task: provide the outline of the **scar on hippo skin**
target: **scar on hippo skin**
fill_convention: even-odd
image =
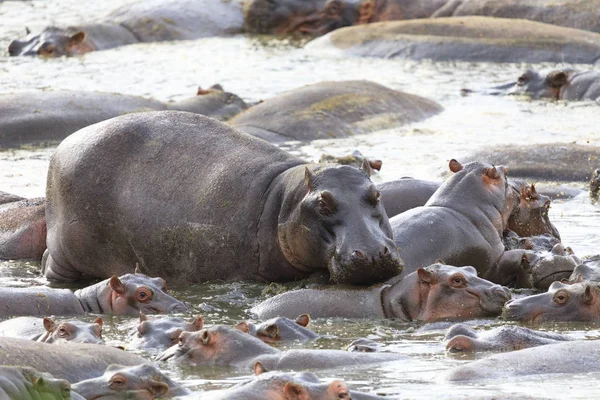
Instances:
[[[266,343],[286,342],[295,340],[306,341],[317,339],[320,336],[307,328],[310,321],[310,314],[301,314],[294,320],[284,317],[277,317],[263,322],[259,324],[254,324],[245,321],[236,325],[236,328],[258,338]]]

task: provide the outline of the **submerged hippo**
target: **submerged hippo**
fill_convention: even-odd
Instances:
[[[155,365],[146,363],[134,366],[109,365],[104,373],[100,376],[80,381],[71,386],[73,390],[87,399],[113,398],[124,399],[149,399],[179,396],[188,394],[191,392],[180,385],[161,372]]]
[[[102,336],[102,330],[103,320],[99,317],[92,323],[76,320],[66,320],[60,321],[47,317],[42,319],[29,317],[18,317],[6,321],[0,322],[0,336],[28,339],[48,343],[63,343],[67,342],[76,343],[94,343],[99,344],[103,343]]]
[[[46,287],[36,287],[16,288],[8,287],[0,288],[0,315],[8,316],[15,315],[74,315],[88,313],[104,314],[133,315],[138,314],[140,310],[149,313],[182,312],[188,309],[183,303],[166,293],[165,281],[161,278],[152,278],[140,273],[136,269],[136,274],[127,274],[120,277],[114,276],[91,286],[73,292],[67,289],[54,289]]]
[[[263,322],[259,324],[255,324],[248,322],[242,322],[236,326],[237,329],[248,333],[267,343],[284,342],[297,340],[302,341],[316,340],[320,336],[307,328],[310,321],[310,314],[301,314],[295,320],[285,317],[276,317]]]
[[[557,281],[550,285],[548,292],[513,300],[505,304],[504,317],[510,320],[524,321],[535,324],[545,321],[595,321],[600,319],[600,283],[584,281],[562,283]]]
[[[569,279],[571,281],[576,281],[580,279],[587,281],[591,281],[600,282],[600,255],[593,256],[582,259],[580,263],[575,267],[572,274]]]
[[[47,373],[40,373],[34,368],[18,366],[0,366],[0,398],[8,400],[36,400],[40,399],[49,400],[78,400],[83,398],[76,394],[71,392],[71,387],[68,381],[63,379],[57,379]]]
[[[238,0],[144,0],[122,6],[111,12],[101,21],[64,28],[48,27],[38,34],[29,34],[23,39],[12,40],[8,49],[9,55],[14,56],[22,55],[48,57],[72,56],[98,50],[103,50],[140,42],[155,42],[177,40],[190,40],[204,37],[228,35],[241,32],[243,25],[242,1]]]
[[[417,60],[430,59],[437,61],[512,62],[552,62],[583,63],[594,64],[600,56],[600,34],[596,33],[520,19],[510,19],[475,16],[445,18],[429,18],[406,21],[382,22],[338,29],[307,44],[306,48],[313,52],[369,57],[396,58],[405,58]]]
[[[48,249],[43,264],[46,278],[56,281],[72,281],[87,275],[104,277],[131,271],[131,265],[139,262],[143,270],[186,283],[218,279],[229,280],[286,281],[305,277],[314,272],[329,271],[331,282],[365,284],[383,281],[399,274],[402,268],[386,214],[379,200],[379,192],[364,171],[348,166],[308,164],[273,145],[231,128],[215,120],[195,114],[168,111],[126,115],[80,130],[61,143],[50,163],[47,192]]]
[[[358,366],[402,359],[402,355],[390,353],[351,353],[340,350],[309,350],[303,349],[282,351],[246,333],[232,327],[221,325],[215,325],[197,332],[184,332],[180,335],[179,344],[171,347],[158,356],[156,360],[163,361],[173,359],[199,365],[231,366],[250,370],[258,361],[269,370],[312,369],[325,369],[329,368]]]
[[[362,155],[361,151],[356,150],[352,154],[338,157],[327,154],[322,154],[318,162],[321,163],[335,163],[343,165],[350,165],[359,168],[368,169],[368,175],[370,175],[375,171],[380,171],[383,164],[381,160],[374,159],[368,158]]]
[[[442,111],[442,107],[434,101],[415,95],[393,90],[369,81],[344,81],[340,82],[321,82],[288,91],[254,106],[234,117],[230,122],[233,126],[252,135],[271,142],[278,142],[294,140],[305,141],[319,139],[339,138],[368,133],[422,120]]]
[[[182,318],[172,317],[167,316],[153,319],[149,319],[144,313],[140,312],[140,322],[136,331],[134,343],[137,347],[162,349],[167,348],[177,343],[180,334],[184,331],[196,331],[202,329],[203,325],[203,320],[201,316],[197,316],[191,321],[187,321]]]
[[[9,193],[1,191],[0,192],[0,205],[8,203],[16,202],[22,200],[26,200],[23,197]]]
[[[4,203],[0,205],[0,260],[21,259],[40,260],[46,248],[46,237],[47,231],[45,215],[45,208],[46,206],[44,198],[33,198]]]
[[[488,379],[504,379],[521,376],[544,374],[556,374],[561,373],[570,375],[600,371],[600,341],[594,340],[588,341],[571,341],[563,343],[548,344],[548,345],[493,355],[489,357],[462,365],[450,371],[446,377],[449,381],[464,381]]]
[[[252,308],[252,312],[262,318],[268,318],[274,316],[294,316],[301,310],[308,312],[314,317],[379,318],[393,318],[403,321],[432,321],[446,319],[465,319],[499,315],[505,302],[511,297],[507,289],[478,277],[474,267],[456,267],[440,264],[435,264],[425,268],[421,268],[400,280],[394,279],[392,284],[387,284],[370,289],[305,289],[283,293],[269,299]]]
[[[532,347],[540,346],[554,343],[573,340],[570,336],[549,332],[544,332],[518,326],[502,326],[489,330],[485,330],[477,331],[466,325],[462,324],[452,325],[447,332],[444,339],[446,342],[446,350],[453,353],[460,352],[495,351],[512,351]]]
[[[98,122],[121,115],[136,112],[155,110],[177,110],[197,113],[225,120],[247,108],[243,100],[234,94],[224,91],[221,86],[216,85],[207,90],[200,90],[197,96],[179,101],[165,103],[155,100],[135,96],[113,93],[60,90],[6,94],[0,95],[0,147],[16,147],[26,144],[36,144],[62,140],[75,131]]]

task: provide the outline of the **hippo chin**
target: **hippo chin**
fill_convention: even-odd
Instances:
[[[349,166],[310,165],[270,144],[233,129],[215,120],[190,113],[165,111],[126,115],[80,130],[61,143],[51,161],[47,190],[48,251],[43,261],[45,276],[52,281],[68,281],[80,279],[82,275],[104,277],[131,271],[131,265],[139,262],[143,270],[185,283],[217,279],[230,280],[287,281],[305,277],[314,272],[328,270],[333,283],[367,284],[383,281],[400,273],[402,265],[378,191],[365,172]],[[90,185],[81,176],[88,176],[97,183]],[[214,153],[224,155],[215,161]]]

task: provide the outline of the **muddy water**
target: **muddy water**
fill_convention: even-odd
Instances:
[[[12,38],[23,33],[26,25],[34,31],[48,24],[72,24],[90,20],[127,1],[119,0],[47,0],[43,1],[6,1],[0,4],[0,92],[60,89],[111,91],[157,98],[163,100],[184,98],[194,94],[198,86],[207,87],[217,82],[249,101],[264,99],[295,87],[324,80],[367,79],[434,99],[447,108],[442,114],[418,124],[349,139],[321,140],[309,144],[289,143],[283,147],[310,160],[316,160],[323,152],[339,155],[358,149],[364,154],[384,160],[383,171],[372,178],[379,182],[405,176],[439,180],[450,158],[458,158],[476,148],[508,143],[522,144],[561,142],[600,145],[600,109],[593,103],[532,102],[525,99],[460,95],[461,87],[478,88],[514,79],[527,65],[510,64],[409,62],[402,60],[342,59],[308,53],[301,48],[302,43],[241,36],[154,44],[141,44],[65,59],[8,58],[5,49]],[[596,375],[542,377],[468,384],[449,384],[442,379],[447,370],[470,359],[445,354],[440,342],[447,325],[420,325],[378,320],[362,321],[323,319],[310,323],[316,331],[330,338],[319,340],[311,347],[342,348],[353,339],[366,336],[386,343],[386,350],[404,354],[406,360],[358,369],[341,369],[319,372],[322,378],[343,378],[353,387],[366,391],[404,398],[496,397],[563,398],[567,390],[569,398],[595,398],[600,394]],[[173,292],[188,302],[210,323],[232,323],[247,317],[247,308],[265,297],[264,285],[210,283],[191,287],[174,288]],[[583,194],[574,200],[554,203],[550,214],[566,243],[580,256],[600,252],[600,209]],[[0,190],[28,197],[44,195],[46,170],[54,148],[0,151]],[[249,372],[229,369],[201,368],[184,368],[168,363],[162,367],[192,389],[201,392],[228,387],[242,379]],[[0,267],[0,286],[25,286],[47,283],[38,274],[39,265],[35,263],[1,262]],[[106,318],[105,336],[110,343],[125,343],[134,321],[127,318]],[[577,324],[543,325],[545,330],[566,331],[579,339],[600,339],[599,326]],[[476,326],[489,327],[503,323],[498,320],[473,321]],[[554,65],[535,65],[534,68],[550,68]]]

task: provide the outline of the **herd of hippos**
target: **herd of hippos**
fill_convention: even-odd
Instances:
[[[573,144],[502,147],[448,163],[449,177],[443,182],[406,178],[375,185],[369,176],[382,162],[357,155],[322,163],[308,163],[275,146],[282,142],[347,137],[418,121],[444,111],[436,102],[366,81],[318,82],[252,105],[216,85],[186,100],[171,103],[112,93],[55,90],[0,95],[0,148],[62,141],[50,161],[45,198],[25,199],[0,191],[0,259],[41,259],[44,277],[54,282],[106,279],[77,291],[44,287],[0,288],[0,316],[20,316],[0,323],[0,399],[148,399],[194,395],[158,369],[165,359],[201,365],[226,365],[253,371],[257,376],[216,396],[225,399],[370,399],[378,396],[350,390],[342,380],[322,384],[316,375],[302,370],[394,361],[404,356],[378,350],[378,343],[361,338],[344,350],[278,350],[272,342],[318,339],[307,327],[311,317],[382,318],[422,322],[497,317],[536,324],[543,321],[596,321],[600,319],[600,256],[577,257],[562,241],[547,213],[552,199],[577,194],[578,189],[535,187],[530,179],[589,183],[590,196],[596,199],[600,190],[600,149]],[[9,55],[70,56],[141,42],[191,39],[240,33],[321,36],[305,46],[311,51],[335,51],[356,56],[503,62],[562,62],[594,64],[600,62],[600,0],[353,0],[151,0],[129,4],[110,13],[105,19],[65,28],[51,27],[10,43]],[[459,323],[447,330],[447,351],[505,351],[449,371],[447,379],[457,381],[554,372],[580,373],[600,370],[600,342],[510,325],[481,332]],[[310,277],[317,273],[334,286],[283,292],[253,307],[250,314],[266,322],[205,326],[202,318],[147,318],[147,314],[187,313],[187,305],[168,294],[164,278],[176,285],[214,280],[233,281],[286,282]],[[527,94],[533,98],[600,101],[600,72],[563,69],[542,74],[528,70],[514,82],[482,91],[487,94]],[[156,363],[102,342],[102,315],[140,315],[139,327],[126,347],[153,349]],[[540,294],[512,299],[508,287],[538,289]],[[92,323],[49,317],[87,314],[98,316]]]

